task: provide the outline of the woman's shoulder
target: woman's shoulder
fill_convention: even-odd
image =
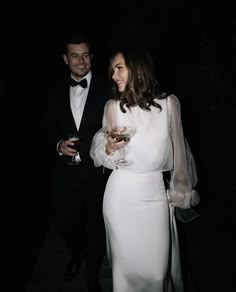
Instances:
[[[178,98],[175,94],[169,94],[167,98],[167,110],[169,113],[173,113],[173,114],[178,116],[181,115],[181,106],[180,102]]]
[[[112,108],[110,107],[114,108],[118,105],[119,101],[115,100],[112,98],[111,98],[107,100],[105,107],[108,108]]]
[[[104,110],[105,113],[112,113],[114,114],[117,110],[117,102],[119,102],[111,98],[109,99],[108,100],[105,105]]]
[[[173,107],[177,109],[180,109],[180,102],[178,97],[174,94],[169,94],[167,97],[167,104],[169,104],[173,109]]]
[[[168,101],[174,103],[179,103],[179,101],[178,97],[174,94],[173,93],[162,92],[159,96],[155,98],[155,101],[163,103],[168,102]]]
[[[167,101],[169,99],[171,101],[177,103],[179,103],[179,99],[178,98],[175,94],[172,93],[167,96]]]

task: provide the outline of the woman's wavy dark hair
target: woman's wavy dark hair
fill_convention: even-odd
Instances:
[[[114,93],[114,100],[120,100],[120,107],[122,112],[126,112],[124,106],[126,105],[129,109],[132,107],[137,105],[141,108],[150,111],[150,107],[154,106],[162,110],[161,106],[156,102],[155,103],[154,99],[162,99],[166,98],[167,94],[160,92],[159,85],[156,76],[155,67],[155,63],[152,57],[148,51],[144,48],[134,45],[130,45],[125,47],[121,47],[112,53],[110,60],[109,71],[109,79],[112,80],[112,76],[114,72],[112,67],[112,63],[116,55],[120,53],[124,57],[125,64],[128,69],[128,79],[125,90],[119,93],[117,85],[114,81],[112,84],[112,88]]]

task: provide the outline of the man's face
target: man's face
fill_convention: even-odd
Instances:
[[[67,54],[64,54],[63,57],[65,64],[68,65],[74,77],[79,80],[82,78],[90,71],[92,62],[92,56],[89,49],[88,45],[86,43],[82,43],[80,44],[68,44],[67,47]]]

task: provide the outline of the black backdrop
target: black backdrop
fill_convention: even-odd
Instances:
[[[235,132],[236,56],[236,19],[232,9],[225,3],[218,6],[199,2],[190,6],[181,1],[159,1],[154,4],[150,1],[120,1],[108,4],[102,3],[83,3],[71,1],[61,2],[51,7],[41,1],[26,5],[14,4],[6,10],[6,20],[1,20],[1,93],[4,117],[2,133],[3,148],[2,155],[4,163],[4,181],[10,180],[11,191],[3,190],[8,202],[7,217],[10,222],[8,236],[14,261],[20,254],[21,283],[25,284],[37,259],[42,242],[50,222],[50,195],[47,188],[47,159],[44,149],[44,140],[40,122],[45,105],[48,91],[52,85],[64,76],[64,68],[60,52],[63,35],[72,27],[85,27],[94,35],[95,47],[95,68],[103,74],[107,75],[107,60],[111,46],[119,40],[128,41],[132,40],[144,44],[149,48],[157,63],[159,81],[163,90],[175,93],[181,101],[184,128],[197,163],[199,174],[199,183],[198,188],[201,194],[202,202],[199,208],[203,219],[198,228],[199,238],[212,231],[225,238],[225,246],[215,246],[214,252],[227,253],[219,265],[226,265],[225,259],[231,258],[231,248],[233,244],[232,234],[235,227],[233,215],[235,187],[234,147],[233,138]],[[212,242],[206,242],[198,247],[205,249],[201,252],[207,257]],[[10,140],[13,135],[17,141],[16,145]],[[227,269],[227,275],[231,275],[233,268]],[[219,267],[209,267],[214,273]],[[206,222],[211,229],[205,231]]]

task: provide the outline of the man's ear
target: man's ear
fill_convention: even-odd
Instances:
[[[63,54],[63,59],[65,64],[68,65],[69,64],[68,59],[66,54]]]

